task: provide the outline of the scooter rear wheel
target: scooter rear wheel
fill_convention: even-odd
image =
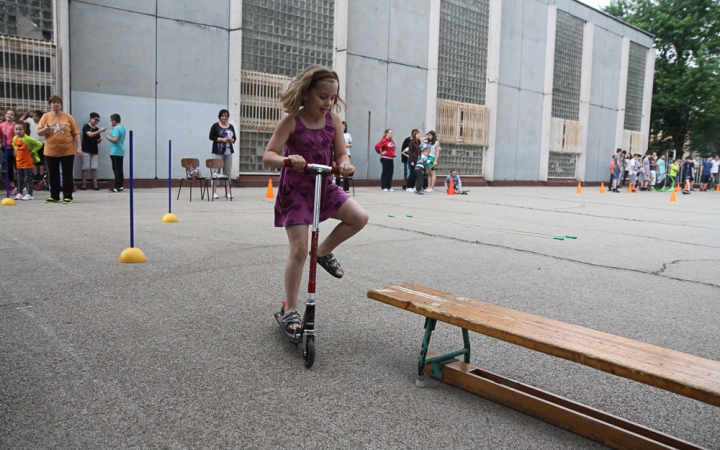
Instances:
[[[315,353],[314,336],[307,336],[305,340],[303,355],[304,363],[305,367],[309,369],[313,366],[315,358]]]

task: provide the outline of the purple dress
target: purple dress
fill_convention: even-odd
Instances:
[[[295,225],[312,225],[315,182],[315,175],[296,171],[291,168],[281,168],[278,193],[275,205],[275,227],[287,227]],[[330,111],[326,115],[326,125],[320,129],[308,129],[297,115],[295,119],[295,129],[288,139],[283,152],[283,156],[300,155],[310,164],[333,165],[333,143],[335,130]],[[335,214],[349,197],[340,187],[332,183],[332,176],[322,177],[320,219],[321,223]]]

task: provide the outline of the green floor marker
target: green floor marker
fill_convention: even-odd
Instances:
[[[394,215],[392,214],[388,214],[388,217],[393,218],[394,218]]]
[[[554,239],[557,240],[562,240],[560,241],[564,240],[564,237],[560,236],[555,236]]]
[[[577,236],[567,235],[566,238],[571,239],[577,239]]]
[[[406,217],[411,218],[414,216],[410,214],[406,214]]]

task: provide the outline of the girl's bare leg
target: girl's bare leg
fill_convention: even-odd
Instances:
[[[356,234],[367,224],[369,217],[368,212],[352,199],[348,199],[341,207],[332,218],[341,221],[332,231],[318,246],[318,256],[325,256],[329,254],[339,245]]]
[[[308,225],[296,225],[287,227],[286,228],[289,244],[289,253],[285,268],[284,281],[286,303],[286,312],[291,311],[297,311],[298,307],[298,295],[304,266],[308,253]]]

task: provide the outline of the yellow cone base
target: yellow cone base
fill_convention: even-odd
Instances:
[[[16,206],[16,203],[14,199],[7,197],[9,198],[2,199],[2,201],[0,201],[0,206]]]
[[[165,214],[164,214],[161,220],[164,223],[174,223],[178,222],[178,219],[176,215],[172,213],[167,213]]]
[[[141,263],[146,261],[145,254],[139,249],[134,247],[130,247],[125,249],[120,255],[119,262],[124,263]]]

